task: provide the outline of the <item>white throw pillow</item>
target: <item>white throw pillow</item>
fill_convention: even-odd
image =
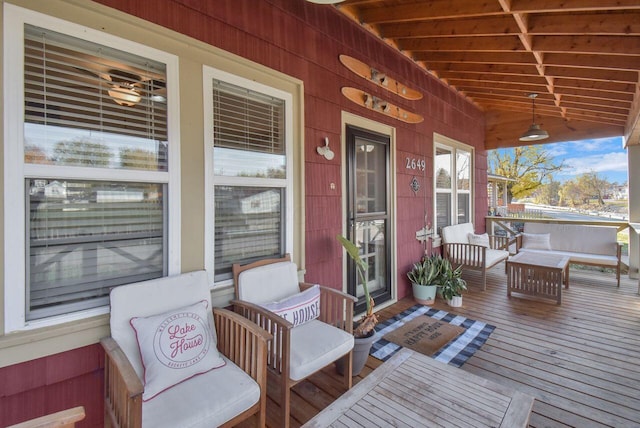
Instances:
[[[304,291],[288,297],[279,301],[260,305],[270,311],[275,313],[296,326],[300,325],[317,318],[320,310],[320,289],[318,283]]]
[[[216,347],[216,339],[212,313],[208,308],[208,302],[203,300],[194,304],[161,314],[144,318],[134,317],[130,322],[135,331],[144,369],[144,384],[143,401],[147,401],[173,386],[197,375],[225,365],[225,361],[221,357]]]
[[[490,244],[489,237],[487,233],[481,234],[468,233],[468,239],[470,244],[478,245],[490,248]]]
[[[550,239],[550,233],[540,234],[522,233],[522,248],[544,250],[551,250]]]

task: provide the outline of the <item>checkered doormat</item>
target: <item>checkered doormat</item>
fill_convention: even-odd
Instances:
[[[376,325],[376,331],[379,338],[372,346],[370,353],[375,358],[385,361],[403,347],[381,338],[387,333],[401,326],[420,315],[424,315],[447,322],[453,325],[465,327],[466,331],[443,347],[433,355],[434,359],[450,364],[456,367],[461,367],[486,341],[495,328],[494,326],[478,321],[421,305],[416,305],[389,319]]]

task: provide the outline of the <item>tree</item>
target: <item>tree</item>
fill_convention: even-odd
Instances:
[[[120,151],[121,164],[123,168],[138,169],[158,171],[158,161],[156,153],[147,150],[135,148],[125,148]]]
[[[583,201],[588,204],[590,200],[595,199],[597,200],[598,205],[603,206],[605,205],[603,197],[606,191],[610,188],[611,184],[605,179],[600,177],[595,171],[582,174],[575,179],[582,194]]]
[[[89,166],[99,166],[104,167],[109,166],[110,162],[111,156],[108,146],[80,138],[68,141],[61,141],[56,143],[53,155],[55,163],[66,165]]]
[[[523,146],[501,151],[497,150],[492,151],[489,156],[489,169],[492,173],[514,179],[517,181],[507,183],[507,202],[511,202],[513,197],[519,198],[526,197],[542,185],[545,179],[551,179],[553,173],[560,171],[565,167],[564,163],[557,164],[553,162],[552,156],[544,149],[538,145],[533,145],[529,146]]]
[[[563,184],[559,192],[560,199],[558,205],[563,206],[575,207],[580,205],[582,201],[582,194],[575,180],[569,180]]]
[[[558,205],[561,186],[561,182],[556,181],[552,178],[546,183],[545,183],[536,190],[535,195],[535,202],[540,204],[551,205]]]

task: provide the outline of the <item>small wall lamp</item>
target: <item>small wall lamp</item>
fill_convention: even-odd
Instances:
[[[322,156],[323,156],[328,160],[332,160],[335,156],[334,152],[330,149],[329,144],[329,139],[328,137],[324,137],[324,142],[325,142],[324,146],[317,147],[317,153]]]

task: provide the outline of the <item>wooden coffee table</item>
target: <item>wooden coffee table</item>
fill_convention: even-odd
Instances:
[[[480,428],[528,428],[534,398],[524,393],[438,361],[404,347],[374,371],[305,424],[303,428],[398,426],[411,427],[422,426],[427,427],[436,426],[444,428],[475,427]]]
[[[551,298],[555,300],[558,305],[561,304],[561,292],[563,283],[568,289],[569,279],[569,271],[568,267],[570,259],[568,256],[563,256],[552,253],[548,254],[537,252],[521,252],[510,258],[506,261],[507,273],[507,295],[510,297],[512,292],[547,298]]]

